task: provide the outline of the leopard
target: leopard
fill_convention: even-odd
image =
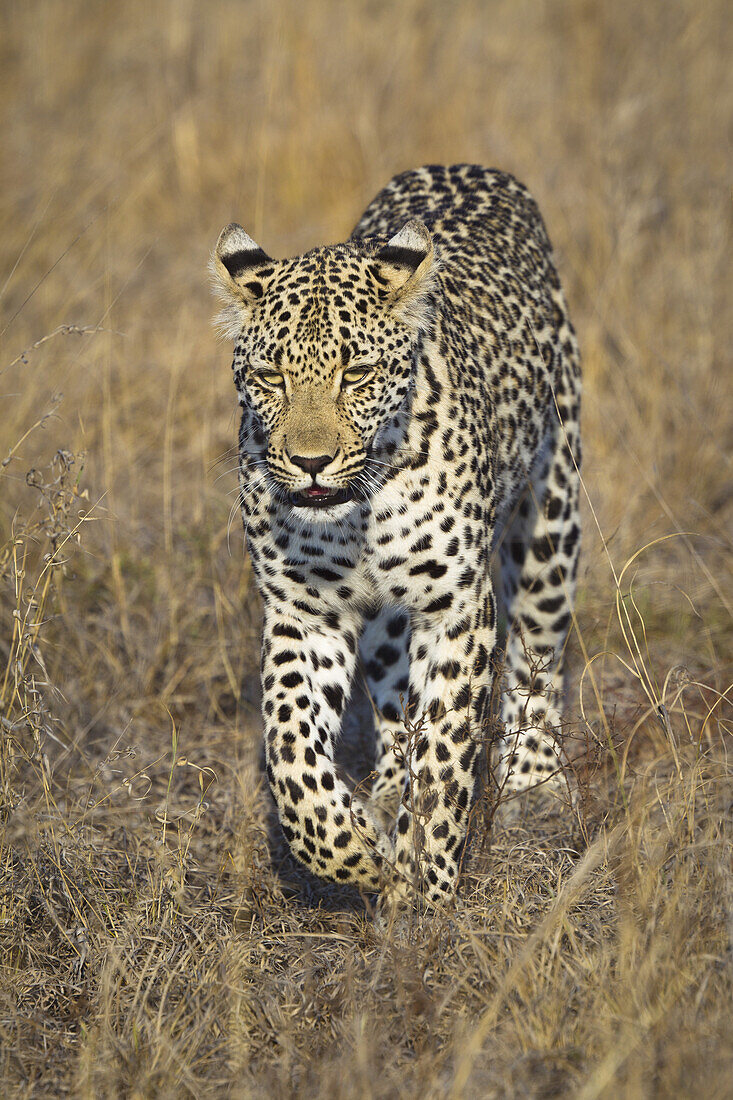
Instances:
[[[266,773],[285,839],[297,860],[318,877],[359,888],[363,895],[419,899],[429,908],[455,900],[487,735],[493,729],[492,769],[504,798],[521,797],[541,786],[559,794],[569,787],[569,763],[562,746],[563,659],[573,619],[580,537],[580,355],[544,222],[528,189],[508,173],[471,164],[429,165],[397,175],[370,203],[346,242],[316,247],[295,258],[273,259],[235,222],[222,229],[211,265],[223,305],[218,324],[234,344],[233,372],[241,418],[238,439],[238,492],[249,559],[262,600],[261,691]],[[348,781],[335,761],[346,709],[356,682],[364,683],[375,717],[372,789]]]

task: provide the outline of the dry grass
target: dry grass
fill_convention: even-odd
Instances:
[[[82,4],[78,1],[6,3],[0,9],[0,101],[3,111],[0,395],[0,620],[0,796],[0,1068],[5,1096],[663,1097],[732,1095],[733,909],[731,775],[731,414],[730,15],[723,1],[666,3],[353,1]],[[413,924],[402,938],[378,935],[359,896],[311,879],[286,856],[261,782],[256,679],[259,611],[236,517],[229,534],[235,421],[228,353],[213,340],[204,265],[220,227],[235,216],[276,256],[345,236],[369,197],[396,171],[425,161],[473,160],[512,170],[534,190],[551,230],[585,356],[586,533],[577,624],[571,643],[567,732],[588,744],[582,812],[487,829],[492,806],[480,803],[462,900],[455,912]],[[353,775],[368,771],[368,742],[357,722],[343,756]]]

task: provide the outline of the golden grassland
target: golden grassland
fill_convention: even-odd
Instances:
[[[144,1097],[727,1097],[733,1090],[733,876],[730,682],[733,665],[730,135],[733,113],[731,18],[726,3],[347,0],[82,3],[5,1],[0,8],[1,195],[0,415],[0,1072],[5,1096]],[[530,185],[546,217],[584,353],[584,547],[576,621],[568,650],[567,735],[582,745],[580,810],[494,824],[490,790],[479,800],[461,900],[455,911],[415,920],[399,937],[379,931],[358,895],[311,879],[287,856],[262,782],[257,687],[259,607],[233,507],[236,421],[228,349],[215,343],[205,261],[221,226],[235,217],[274,256],[345,238],[366,203],[394,172],[422,163],[472,161],[509,169]],[[359,778],[369,770],[368,734],[358,715],[343,746],[344,767]]]

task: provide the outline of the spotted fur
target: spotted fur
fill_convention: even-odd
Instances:
[[[397,176],[370,204],[348,241],[287,260],[272,261],[238,225],[227,226],[218,243],[213,264],[226,300],[221,322],[236,342],[233,367],[242,415],[239,439],[241,503],[249,553],[264,602],[262,686],[267,773],[285,835],[296,857],[318,875],[368,888],[417,886],[433,904],[450,897],[456,886],[497,660],[497,603],[492,582],[492,554],[500,556],[501,592],[509,623],[497,766],[504,789],[516,793],[540,782],[558,787],[564,758],[557,743],[560,664],[572,611],[578,550],[579,354],[543,222],[527,190],[509,175],[475,166],[426,167]],[[359,659],[378,715],[376,776],[370,798],[355,795],[336,773],[334,750]]]

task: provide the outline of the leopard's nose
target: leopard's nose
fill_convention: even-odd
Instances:
[[[306,457],[298,455],[290,455],[289,457],[291,462],[313,476],[314,477],[326,467],[332,461],[335,456],[331,455],[322,455],[315,457]]]

